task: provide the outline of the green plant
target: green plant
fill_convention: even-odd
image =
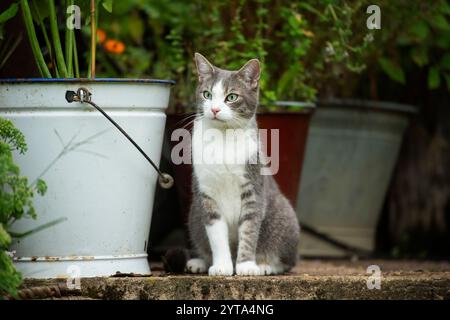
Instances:
[[[77,34],[80,33],[78,41],[80,40],[84,41],[90,33],[86,30],[91,20],[90,2],[85,0],[62,0],[56,4],[54,0],[18,0],[0,14],[0,41],[3,37],[3,26],[5,22],[15,16],[18,11],[19,7],[21,12],[31,48],[36,61],[36,65],[42,77],[47,78],[57,77],[58,78],[67,78],[80,77],[80,73],[85,73],[88,77],[95,76],[92,74],[96,64],[91,61],[93,56],[95,62],[95,45],[91,47],[91,55],[80,55],[77,50],[80,46],[77,42]],[[67,27],[67,21],[69,14],[65,9],[72,5],[78,5],[81,9],[80,11],[85,22],[82,32],[77,32],[75,29]],[[2,43],[0,54],[0,68],[5,62],[17,46],[19,40],[4,46]],[[92,0],[96,9],[101,4],[105,10],[111,12],[113,0]],[[86,64],[81,64],[79,60],[79,56],[85,58]],[[95,30],[97,18],[91,25],[93,30]],[[98,16],[98,10],[95,10],[95,16]],[[93,35],[95,43],[95,33],[94,31]]]
[[[361,73],[365,67],[363,59],[371,44],[370,33],[365,27],[363,1],[311,0],[303,1],[235,0],[225,2],[217,0],[207,1],[196,0],[187,2],[178,0],[147,1],[133,0],[116,4],[113,14],[103,19],[102,27],[108,36],[119,39],[125,43],[126,49],[122,54],[114,54],[101,50],[101,54],[110,65],[99,70],[102,76],[115,77],[126,76],[136,71],[137,76],[171,78],[177,80],[177,89],[174,93],[175,107],[184,110],[193,105],[193,93],[196,82],[192,57],[195,51],[203,53],[215,63],[225,68],[237,69],[250,59],[258,56],[263,66],[261,82],[262,103],[270,106],[270,101],[291,99],[311,101],[330,83],[334,82],[344,73]],[[355,32],[357,23],[362,23],[366,31]],[[141,61],[133,57],[136,50],[142,50]]]
[[[396,1],[395,3],[384,1],[380,4],[387,25],[381,29],[378,45],[372,54],[373,59],[377,60],[379,68],[393,81],[405,85],[410,71],[422,70],[426,71],[426,81],[428,88],[432,90],[446,85],[450,92],[450,25],[447,21],[450,17],[450,4],[444,0],[430,1]]]
[[[10,38],[9,39],[5,39],[4,31],[4,27],[7,21],[11,19],[16,15],[18,11],[18,7],[19,7],[17,3],[13,3],[4,11],[0,15],[0,70],[1,70],[17,47],[22,40],[22,36],[20,35],[14,39]]]
[[[305,62],[305,82],[315,90],[315,94],[321,97],[328,96],[344,96],[352,93],[355,85],[352,80],[359,77],[367,68],[367,56],[373,49],[374,45],[373,41],[376,31],[367,29],[366,24],[367,15],[365,11],[367,3],[363,1],[340,1],[324,0],[326,1],[298,3],[300,10],[306,17],[310,31],[313,35],[310,48],[304,58]]]
[[[34,183],[29,185],[27,177],[21,176],[19,167],[14,163],[12,151],[16,150],[20,154],[26,153],[27,148],[23,134],[8,120],[0,118],[0,296],[5,294],[16,295],[16,289],[21,281],[21,276],[15,269],[12,264],[11,258],[6,254],[11,241],[11,236],[22,237],[36,231],[36,229],[24,234],[17,234],[9,231],[12,224],[17,220],[29,217],[36,218],[36,213],[32,202],[35,192],[42,196],[46,191],[46,185],[44,181],[39,179]]]
[[[171,78],[177,80],[177,89],[174,93],[174,105],[181,110],[193,105],[195,81],[193,58],[194,51],[199,51],[224,68],[237,68],[250,58],[259,57],[263,66],[261,82],[262,103],[268,105],[275,100],[300,100],[311,101],[324,96],[354,96],[361,87],[361,79],[370,78],[370,90],[374,91],[381,72],[394,82],[405,83],[407,73],[416,68],[426,70],[428,87],[433,89],[450,82],[450,56],[448,52],[450,44],[448,17],[450,11],[448,3],[444,0],[429,2],[400,0],[395,2],[384,0],[377,2],[381,9],[382,30],[370,30],[366,28],[367,3],[361,0],[305,0],[283,1],[256,0],[204,1],[163,0],[159,1],[133,0],[115,2],[112,14],[112,1],[95,0],[97,5],[102,4],[106,11],[97,11],[101,22],[97,24],[105,39],[99,42],[97,75],[104,77],[144,77]],[[20,0],[30,39],[43,74],[54,76],[71,77],[87,71],[89,77],[90,61],[89,55],[78,55],[76,48],[85,46],[89,33],[89,1],[63,1],[64,6],[73,3],[80,5],[84,23],[82,32],[72,32],[66,28],[56,29],[56,11],[52,1]],[[58,35],[64,35],[64,45],[58,45]],[[43,38],[44,47],[36,41]]]

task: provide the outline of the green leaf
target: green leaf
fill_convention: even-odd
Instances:
[[[45,194],[47,190],[47,186],[45,182],[45,181],[41,180],[43,179],[38,179],[36,183],[36,189],[39,195],[43,195]]]
[[[299,75],[300,71],[299,65],[298,64],[294,64],[294,65],[283,73],[278,81],[276,93],[283,98],[289,95],[289,91],[292,90],[292,83],[295,79],[295,77]]]
[[[11,121],[0,117],[0,301],[5,294],[16,297],[18,288],[21,282],[21,275],[14,267],[11,257],[6,252],[10,243],[14,233],[9,230],[11,224],[20,219],[27,218],[36,218],[35,209],[33,204],[34,190],[33,186],[29,185],[27,177],[20,175],[20,168],[14,161],[12,153],[15,149],[23,154],[26,150],[26,146],[23,134],[15,127]],[[56,224],[64,219],[58,219],[19,235],[23,237]],[[39,180],[36,189],[41,195],[46,189],[44,181]],[[32,19],[28,6],[26,6],[26,19],[27,23],[32,23]],[[24,0],[21,5],[28,5],[28,1]]]
[[[428,88],[431,89],[435,89],[439,87],[440,85],[440,77],[438,69],[435,67],[431,67],[428,73]]]
[[[2,223],[0,223],[0,250],[4,250],[7,249],[11,241],[11,238],[7,231],[5,229]]]
[[[33,0],[32,3],[32,8],[31,12],[33,17],[33,19],[38,25],[40,20],[45,20],[50,14],[49,5],[48,7],[47,1]]]
[[[128,22],[128,24],[129,32],[133,40],[137,43],[141,44],[142,42],[143,37],[144,33],[144,29],[145,27],[143,22],[137,14],[133,14],[130,18]]]
[[[27,146],[25,141],[25,137],[21,131],[17,129],[11,121],[7,119],[0,117],[0,141],[8,142],[11,150],[17,150],[21,155],[27,151]]]
[[[1,13],[0,14],[0,24],[2,24],[14,17],[17,14],[18,10],[18,4],[16,3],[12,3],[7,9]]]
[[[446,53],[442,58],[440,64],[444,69],[450,70],[450,53]]]
[[[416,22],[410,27],[410,31],[417,37],[422,40],[426,38],[429,34],[429,28],[427,24],[424,21],[420,20]]]
[[[14,267],[12,260],[6,253],[4,250],[0,250],[0,300],[2,298],[1,294],[6,293],[14,297],[17,297],[17,289],[20,285],[22,281],[21,275]]]
[[[315,8],[315,6],[309,4],[304,2],[300,2],[298,3],[299,7],[300,7],[308,11],[313,13],[318,16],[324,21],[328,20],[327,16]]]
[[[414,47],[411,51],[411,57],[416,64],[421,67],[422,67],[428,64],[429,61],[426,47],[422,46],[418,47]]]
[[[385,73],[393,80],[400,83],[404,84],[405,82],[405,76],[403,71],[399,65],[390,60],[386,58],[380,58],[378,62]]]
[[[84,1],[79,1],[75,3],[80,7],[80,10],[83,16],[85,26],[89,26],[90,24],[90,14],[91,16],[90,1],[88,0],[82,0]],[[95,5],[97,24],[98,22],[97,16],[99,9],[99,5],[101,4],[101,0],[95,0]]]
[[[433,17],[433,18],[430,22],[435,28],[439,29],[446,30],[450,29],[449,25],[446,18],[442,15],[437,15]]]
[[[444,13],[445,14],[450,15],[450,5],[445,1],[444,0],[441,4],[440,9],[440,11]]]
[[[113,7],[113,0],[104,0],[102,3],[102,5],[106,11],[109,11],[107,12],[112,13]]]

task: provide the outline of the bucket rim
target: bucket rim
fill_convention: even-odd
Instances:
[[[134,83],[157,84],[173,85],[177,82],[173,80],[153,79],[145,79],[123,78],[96,78],[92,79],[88,78],[2,78],[0,80],[0,84],[19,84],[24,83],[28,84],[41,83],[130,83],[128,84]]]
[[[321,99],[316,102],[319,109],[325,107],[340,107],[345,108],[372,109],[376,109],[384,111],[389,111],[405,113],[413,114],[417,114],[419,110],[419,107],[411,105],[400,103],[386,101],[370,100],[361,99],[343,98],[329,98],[325,99]]]

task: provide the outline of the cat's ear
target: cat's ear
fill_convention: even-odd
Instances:
[[[238,73],[243,79],[245,81],[249,83],[254,90],[258,87],[258,83],[260,78],[260,63],[258,59],[250,59],[238,72]]]
[[[194,56],[198,74],[199,81],[201,82],[207,78],[212,76],[214,72],[214,67],[204,56],[199,53],[196,52]]]

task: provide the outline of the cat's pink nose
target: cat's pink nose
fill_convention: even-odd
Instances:
[[[220,113],[220,108],[214,107],[212,108],[211,109],[212,113],[213,111],[214,117],[219,111]]]

